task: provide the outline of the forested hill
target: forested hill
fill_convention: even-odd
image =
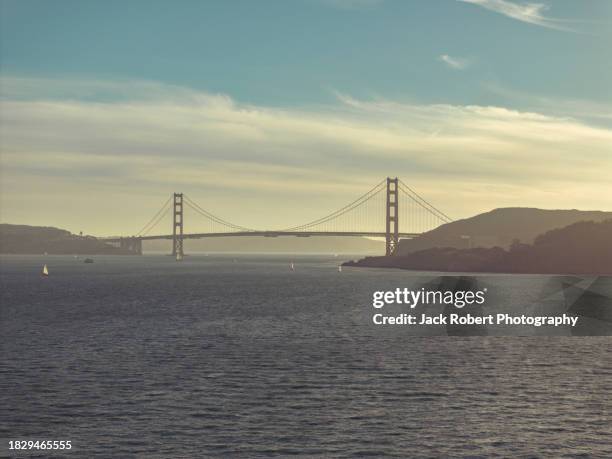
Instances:
[[[508,248],[516,238],[523,243],[531,244],[537,236],[550,230],[564,227],[580,221],[593,221],[597,222],[612,219],[612,212],[569,210],[549,210],[533,208],[500,208],[479,215],[445,224],[414,239],[401,240],[398,254],[405,254],[420,250],[437,247],[469,248],[482,247],[496,247]]]
[[[408,254],[389,257],[370,257],[346,265],[369,267],[389,267],[428,271],[463,272],[526,273],[553,274],[579,274],[612,275],[612,219],[602,222],[578,222],[561,229],[551,230],[535,238],[534,244],[524,244],[516,242],[507,250],[499,247],[463,249],[449,248],[434,248],[418,251]]]
[[[81,236],[72,234],[68,231],[52,227],[46,227],[6,224],[0,224],[0,253],[7,254],[41,254],[46,252],[50,254],[122,254],[121,250],[90,236]]]

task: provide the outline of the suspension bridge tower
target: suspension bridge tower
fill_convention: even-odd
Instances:
[[[184,217],[183,208],[183,193],[174,193],[173,214],[173,239],[172,256],[181,261],[184,255],[183,246],[183,215]]]
[[[393,179],[388,177],[387,179],[386,198],[386,256],[390,256],[394,255],[397,249],[399,241],[398,198],[398,179],[397,177]]]

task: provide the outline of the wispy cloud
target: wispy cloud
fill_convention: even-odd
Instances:
[[[497,82],[482,82],[483,88],[497,96],[499,100],[505,100],[509,103],[517,104],[531,111],[535,111],[541,113],[553,113],[557,116],[576,118],[588,123],[593,124],[602,125],[612,129],[612,107],[605,100],[599,101],[571,98],[550,97],[544,95],[527,92],[507,87]]]
[[[469,61],[466,59],[457,57],[453,57],[446,54],[443,54],[438,57],[438,59],[446,64],[450,67],[454,69],[461,70],[466,69],[469,65]]]
[[[530,2],[518,3],[508,0],[458,0],[458,1],[477,5],[503,15],[522,22],[558,30],[571,31],[571,29],[563,26],[559,20],[545,16],[543,13],[549,9],[548,4]]]
[[[322,211],[339,208],[387,175],[396,175],[457,218],[502,206],[529,206],[568,208],[612,208],[608,171],[612,169],[612,129],[594,126],[581,121],[500,107],[439,104],[411,104],[382,100],[362,100],[338,93],[335,104],[312,109],[280,108],[242,104],[228,96],[144,82],[110,82],[13,79],[0,81],[4,93],[0,113],[0,175],[2,219],[6,221],[64,226],[94,234],[115,234],[123,229],[112,226],[118,221],[138,231],[144,217],[153,214],[171,191],[183,191],[212,211],[223,215],[236,215],[238,225],[272,228],[319,217]],[[104,103],[89,95],[104,92]],[[71,210],[62,212],[62,202],[70,202]],[[269,208],[279,209],[270,215]]]

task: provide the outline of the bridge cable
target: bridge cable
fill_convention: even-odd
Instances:
[[[367,202],[384,189],[383,185],[387,180],[383,180],[366,193],[347,205],[321,218],[301,225],[281,230],[284,231],[296,231],[306,229],[316,225],[326,223],[343,215],[361,205]]]
[[[184,198],[187,205],[195,211],[201,215],[221,225],[240,231],[250,232],[254,232],[258,230],[256,230],[240,226],[229,222],[209,212],[204,209],[186,195],[185,194]]]
[[[172,196],[170,196],[160,209],[142,229],[137,233],[136,232],[136,236],[141,236],[146,234],[154,227],[159,223],[159,218],[160,214],[165,211],[172,198]],[[152,223],[155,221],[154,225]]]
[[[414,200],[420,205],[428,211],[446,223],[453,221],[449,216],[435,207],[423,198],[402,181],[400,179],[400,186],[406,189],[402,189],[402,191]]]
[[[196,212],[214,222],[227,227],[241,231],[254,232],[258,230],[256,230],[240,226],[229,222],[207,211],[200,206],[192,200],[186,197],[185,201],[188,206]]]
[[[157,227],[157,226],[168,214],[170,210],[169,206],[164,212],[160,214],[156,221],[143,233],[140,234],[141,238],[143,236],[147,236],[153,229]]]
[[[331,221],[337,221],[338,218],[352,211],[357,208],[361,208],[361,206],[368,203],[380,193],[384,190],[384,185],[385,179],[383,181],[370,190],[370,191],[351,203],[336,211],[326,216],[319,219],[294,228],[290,228],[285,231],[295,231],[330,222]],[[351,214],[354,220],[355,215]]]
[[[439,215],[437,209],[433,208],[430,208],[425,205],[418,199],[418,194],[416,197],[411,193],[406,192],[405,190],[401,190],[408,198],[422,209],[426,211],[428,215],[436,219],[445,223],[452,221],[447,217],[440,212]]]
[[[402,181],[400,179],[400,186],[404,187],[403,192],[407,194],[411,194],[415,196],[419,200],[422,207],[427,207],[430,212],[435,214],[439,219],[451,221],[453,219],[427,201],[423,198],[415,191]]]

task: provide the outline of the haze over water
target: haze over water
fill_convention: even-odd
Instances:
[[[145,457],[260,457],[297,455],[330,457],[391,456],[481,456],[612,457],[611,397],[612,371],[609,337],[572,337],[570,329],[487,329],[485,334],[528,334],[532,337],[447,337],[445,328],[375,327],[372,323],[372,291],[404,287],[419,288],[436,278],[435,274],[388,270],[336,269],[343,257],[273,255],[188,256],[181,264],[166,256],[122,257],[95,257],[94,265],[63,256],[6,256],[1,259],[1,317],[0,438],[72,439],[75,457],[122,457],[139,454]],[[496,311],[523,313],[559,310],[565,300],[549,276],[482,276],[474,280],[492,292],[486,307]],[[49,266],[49,279],[39,276],[43,263]],[[388,312],[408,312],[399,307]],[[296,272],[288,270],[293,259]]]

